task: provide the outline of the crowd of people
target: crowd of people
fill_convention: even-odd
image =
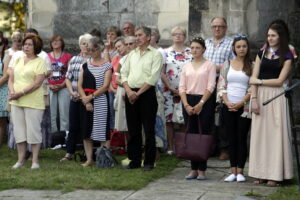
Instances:
[[[283,96],[273,101],[267,106],[262,106],[263,102],[283,91],[283,87],[287,82],[296,54],[290,43],[288,26],[281,20],[274,20],[267,29],[265,44],[257,55],[255,61],[251,61],[249,39],[246,35],[237,34],[232,38],[226,36],[227,23],[225,18],[217,17],[211,20],[212,37],[205,40],[200,37],[195,37],[186,46],[187,32],[183,27],[174,27],[171,31],[172,45],[166,49],[159,46],[160,35],[157,28],[143,26],[136,28],[132,22],[124,22],[122,30],[115,26],[107,28],[104,41],[100,31],[96,29],[81,35],[78,41],[80,52],[76,57],[65,51],[65,44],[61,35],[54,35],[50,40],[51,51],[47,53],[42,50],[43,42],[35,29],[28,29],[24,33],[16,32],[11,35],[12,46],[8,49],[8,40],[1,35],[0,44],[1,67],[0,72],[0,145],[4,142],[3,137],[7,135],[8,146],[12,148],[17,147],[18,161],[11,167],[15,170],[24,166],[27,151],[31,152],[32,170],[40,167],[38,157],[40,149],[49,147],[51,134],[60,131],[67,132],[66,153],[61,162],[72,160],[79,141],[83,141],[84,150],[87,160],[81,166],[86,167],[94,165],[93,154],[93,145],[96,140],[103,146],[110,148],[110,135],[114,130],[124,134],[129,162],[125,169],[142,168],[146,171],[153,169],[161,151],[171,155],[176,154],[175,141],[176,124],[181,124],[190,133],[201,133],[215,136],[217,141],[215,153],[219,154],[220,159],[230,159],[231,174],[224,179],[225,182],[245,182],[244,168],[248,155],[247,139],[250,131],[249,176],[256,178],[255,184],[265,183],[269,185],[276,185],[283,180],[293,178],[293,173],[289,117],[287,99]],[[207,179],[205,172],[207,167],[207,160],[191,160],[191,172],[184,178],[203,180]],[[221,112],[223,116],[222,125],[214,126],[216,105],[222,105]]]

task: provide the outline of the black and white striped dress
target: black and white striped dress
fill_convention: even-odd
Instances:
[[[94,99],[92,103],[94,108],[93,113],[86,111],[85,106],[82,105],[82,110],[81,114],[83,114],[81,120],[81,124],[82,132],[84,136],[83,139],[89,138],[96,141],[106,141],[107,139],[106,135],[109,130],[108,123],[108,99],[106,93]],[[96,90],[102,87],[104,83],[105,72],[112,69],[112,65],[108,62],[105,63],[99,66],[95,66],[89,63],[83,65],[83,84],[82,86],[85,91],[87,95],[89,94],[88,89],[92,89]]]

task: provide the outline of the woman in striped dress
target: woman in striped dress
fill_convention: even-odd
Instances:
[[[78,91],[80,95],[82,100],[82,104],[80,108],[80,131],[83,136],[83,142],[87,161],[81,165],[85,167],[95,164],[92,158],[93,139],[95,141],[100,141],[102,145],[106,145],[106,141],[109,140],[107,136],[109,131],[108,108],[108,96],[107,92],[111,79],[112,71],[112,67],[110,63],[105,59],[100,56],[104,48],[104,43],[97,37],[92,37],[88,42],[88,51],[91,57],[91,59],[86,63],[82,65],[78,82]]]

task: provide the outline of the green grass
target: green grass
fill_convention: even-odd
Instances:
[[[167,175],[177,166],[179,160],[174,157],[164,156],[162,155],[159,161],[157,161],[155,169],[146,173],[140,169],[128,170],[123,170],[120,165],[116,166],[115,168],[103,169],[92,167],[83,168],[80,163],[75,161],[59,162],[59,158],[63,157],[65,153],[63,150],[42,150],[40,154],[40,169],[34,170],[30,169],[31,164],[30,160],[26,162],[25,167],[17,170],[12,170],[11,167],[17,160],[17,151],[10,149],[3,145],[0,149],[0,191],[9,189],[18,188],[34,189],[38,190],[43,189],[60,190],[64,192],[68,192],[77,189],[98,189],[121,190],[137,190],[142,188],[150,182]],[[116,156],[119,161],[125,158],[124,156]]]
[[[267,197],[266,200],[299,200],[300,198],[300,192],[297,185],[292,185],[288,186],[284,186],[280,188],[274,193]]]

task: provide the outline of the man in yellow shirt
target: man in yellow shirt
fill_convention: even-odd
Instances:
[[[155,137],[155,131],[154,131],[157,108],[158,107],[155,90],[155,85],[160,77],[162,65],[162,57],[160,52],[154,48],[150,46],[151,29],[147,27],[141,27],[136,29],[135,33],[137,48],[130,52],[121,70],[122,83],[126,93],[125,101],[127,124],[130,137],[128,143],[128,157],[131,161],[128,166],[124,167],[127,169],[132,169],[141,167],[142,151],[142,125],[145,133],[145,150],[144,169],[145,171],[152,170],[154,166],[156,150]]]

